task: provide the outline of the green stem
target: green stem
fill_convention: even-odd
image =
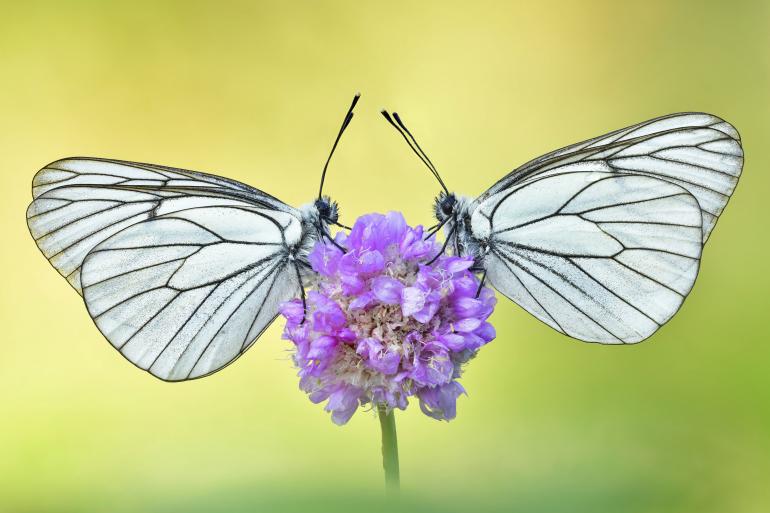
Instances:
[[[400,486],[399,464],[397,438],[394,411],[388,412],[385,406],[379,405],[378,412],[382,435],[382,452],[386,489],[388,493],[397,494],[399,490]]]

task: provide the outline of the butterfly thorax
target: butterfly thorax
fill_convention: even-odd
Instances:
[[[471,256],[480,264],[486,251],[486,242],[476,239],[471,232],[471,206],[473,201],[471,198],[443,192],[434,201],[434,211],[436,218],[444,227],[444,233],[451,239],[447,247],[450,251],[459,256]]]
[[[316,241],[322,239],[323,235],[331,236],[328,225],[336,223],[339,217],[339,209],[337,203],[327,196],[324,196],[311,203],[305,204],[299,208],[301,215],[303,227],[303,235],[302,239],[294,249],[294,255],[299,258],[306,258]]]
[[[468,256],[473,257],[476,266],[482,266],[484,257],[488,250],[487,241],[477,238],[474,234],[471,228],[471,218],[473,199],[466,197],[460,197],[457,204],[455,218],[455,227],[454,236],[456,240],[457,252],[458,256]]]

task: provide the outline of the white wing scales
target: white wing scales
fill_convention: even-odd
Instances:
[[[660,178],[681,186],[696,198],[702,210],[703,241],[707,240],[736,185],[743,166],[743,153],[738,132],[728,123],[713,115],[701,113],[682,113],[658,118],[552,152],[527,163],[502,179],[479,198],[480,202],[501,191],[538,176],[570,172],[570,168],[591,163],[615,172],[639,174]]]
[[[726,121],[705,113],[684,113],[661,117],[560,149],[528,162],[497,182],[468,208],[471,215],[470,237],[488,248],[482,258],[489,280],[502,293],[557,330],[580,340],[607,343],[634,343],[649,337],[678,310],[696,279],[702,247],[735,188],[742,169],[743,153],[738,132]]]
[[[185,188],[194,187],[202,191],[214,192],[219,191],[229,195],[238,191],[246,193],[268,203],[276,210],[286,209],[286,205],[275,198],[259,190],[242,183],[222,177],[205,173],[145,163],[86,157],[74,157],[56,161],[41,169],[33,179],[33,197],[36,198],[54,188],[81,185],[93,186],[100,185],[106,186],[163,188],[168,189],[175,187]]]
[[[261,191],[235,181],[208,174],[148,164],[89,158],[72,158],[55,162],[40,170],[33,179],[33,201],[26,212],[30,231],[38,246],[54,267],[81,293],[80,267],[86,255],[98,244],[127,226],[167,213],[201,206],[228,205],[252,206],[256,204],[269,210],[299,216],[297,211]]]
[[[169,214],[131,226],[98,245],[85,259],[82,272],[83,293],[88,310],[102,333],[132,363],[162,379],[174,381],[196,378],[215,372],[242,354],[276,316],[280,303],[296,296],[300,289],[293,263],[289,261],[282,227],[255,209],[252,213],[232,207],[202,207]]]
[[[488,278],[499,291],[557,330],[581,340],[605,343],[634,343],[649,337],[678,310],[696,278],[702,246],[701,213],[697,200],[680,186],[653,177],[596,171],[593,165],[587,170],[541,177],[490,196],[478,206],[471,219],[473,235],[487,241],[489,251],[484,260]]]
[[[222,177],[156,165],[91,158],[73,158],[54,162],[37,173],[33,181],[33,200],[27,214],[29,228],[40,250],[83,297],[90,315],[106,338],[132,363],[164,380],[176,381],[201,377],[223,368],[247,350],[277,315],[280,303],[298,295],[300,287],[297,265],[289,260],[289,249],[300,243],[305,235],[300,212],[262,191]]]

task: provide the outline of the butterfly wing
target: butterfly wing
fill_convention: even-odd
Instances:
[[[299,215],[294,209],[266,193],[236,181],[204,173],[148,164],[96,158],[76,157],[53,162],[39,171],[33,179],[33,201],[27,210],[27,220],[30,231],[42,253],[78,292],[82,293],[80,269],[87,254],[98,244],[127,226],[167,213],[197,206],[229,205],[256,206],[271,210]]]
[[[743,153],[739,134],[733,126],[714,115],[702,113],[680,113],[657,118],[554,151],[525,164],[501,179],[478,199],[478,203],[486,201],[500,192],[537,177],[584,171],[587,163],[595,164],[594,169],[610,172],[639,174],[655,177],[681,186],[696,198],[702,210],[703,242],[707,240],[736,185],[743,166]]]
[[[297,296],[300,289],[299,272],[288,250],[302,237],[301,222],[290,214],[251,207],[231,206],[211,206],[193,208],[162,215],[125,228],[96,246],[86,257],[82,267],[83,294],[89,313],[104,336],[132,363],[164,380],[177,381],[202,377],[223,368],[248,349],[275,317],[282,302]]]
[[[84,298],[89,313],[104,336],[132,363],[164,380],[177,381],[201,377],[221,369],[249,348],[277,315],[280,303],[299,294],[301,277],[289,250],[314,238],[316,233],[305,233],[300,212],[265,193],[239,182],[208,174],[148,164],[92,158],[73,158],[54,162],[38,172],[33,181],[33,201],[27,212],[29,229],[40,249],[53,265]]]
[[[487,246],[483,262],[488,278],[495,288],[550,326],[572,337],[586,341],[605,343],[635,343],[649,337],[678,310],[696,279],[702,247],[702,210],[695,197],[680,185],[649,176],[621,174],[592,162],[585,162],[566,173],[542,174],[488,196],[471,215],[471,232]]]

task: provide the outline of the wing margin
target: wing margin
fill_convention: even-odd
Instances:
[[[736,186],[743,166],[743,151],[739,133],[733,126],[717,116],[696,112],[685,112],[655,118],[553,151],[524,164],[502,178],[476,200],[475,205],[500,192],[548,175],[582,170],[579,164],[598,163],[617,173],[641,174],[669,181],[682,187],[695,197],[703,211],[703,243],[707,240]]]

